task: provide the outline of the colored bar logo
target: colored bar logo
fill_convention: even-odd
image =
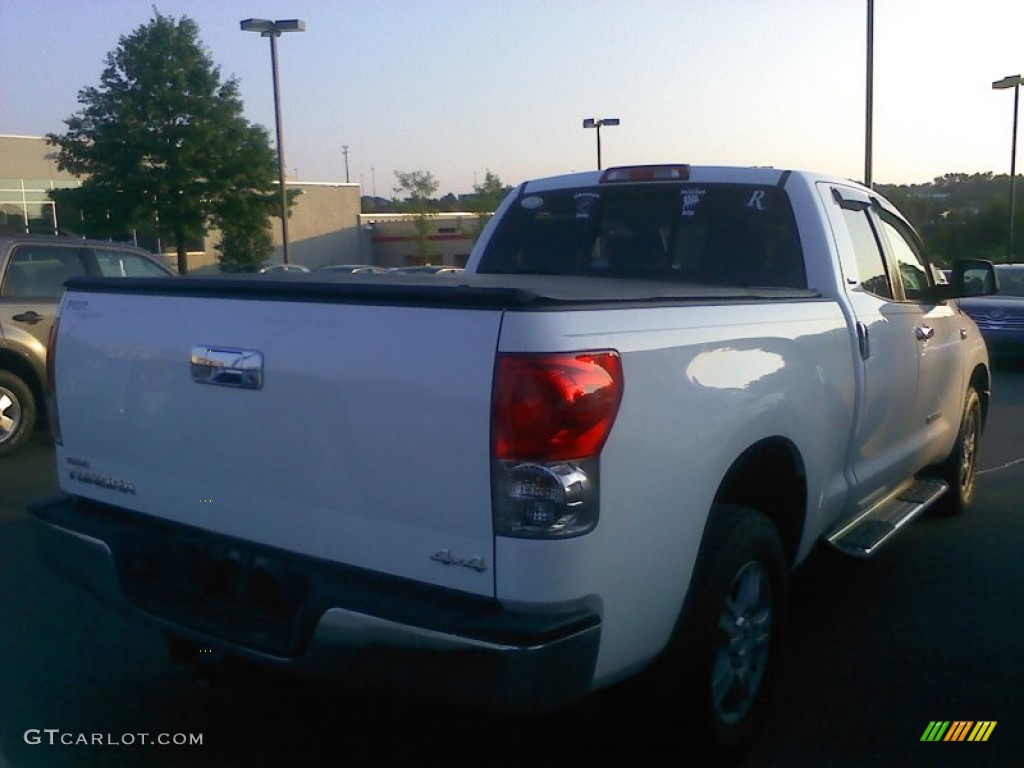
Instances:
[[[998,721],[930,721],[920,740],[932,742],[939,741],[955,742],[972,741],[988,741]]]

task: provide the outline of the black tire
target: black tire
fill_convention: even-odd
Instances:
[[[950,455],[942,465],[940,475],[950,485],[950,489],[937,505],[937,510],[941,514],[952,515],[961,513],[971,506],[975,493],[978,452],[980,445],[982,422],[981,404],[979,396],[973,387],[969,387],[966,393],[960,427],[956,441]]]
[[[724,753],[739,751],[754,738],[765,713],[781,648],[786,604],[787,565],[784,550],[775,527],[762,513],[741,507],[723,506],[714,509],[697,561],[688,601],[669,654],[673,685],[681,684],[679,700],[684,706],[677,714],[686,730],[713,750]]]
[[[31,435],[35,426],[37,411],[35,399],[30,388],[16,374],[0,370],[0,456],[9,455],[19,448]]]

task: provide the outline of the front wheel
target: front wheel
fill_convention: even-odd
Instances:
[[[957,514],[967,509],[973,501],[975,492],[978,454],[982,428],[982,417],[980,399],[974,387],[969,387],[966,394],[960,428],[953,450],[941,468],[941,476],[950,485],[950,489],[939,503],[939,511],[948,514]]]
[[[679,713],[695,733],[716,748],[732,751],[749,743],[763,718],[780,650],[786,599],[787,566],[783,548],[775,527],[763,514],[746,508],[726,506],[715,508],[696,564],[689,600],[670,651],[684,707]]]
[[[31,436],[36,420],[36,405],[31,389],[17,376],[7,371],[0,371],[0,457],[12,453],[26,440]]]

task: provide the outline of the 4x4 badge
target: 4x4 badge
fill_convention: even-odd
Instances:
[[[431,555],[431,560],[447,565],[456,565],[472,569],[481,572],[486,571],[487,567],[483,556],[463,557],[454,556],[449,549],[443,549]]]

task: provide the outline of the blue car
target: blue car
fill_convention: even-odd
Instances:
[[[996,295],[958,299],[960,307],[974,319],[987,343],[992,358],[1024,360],[1024,263],[996,264],[995,269],[1000,289]]]

